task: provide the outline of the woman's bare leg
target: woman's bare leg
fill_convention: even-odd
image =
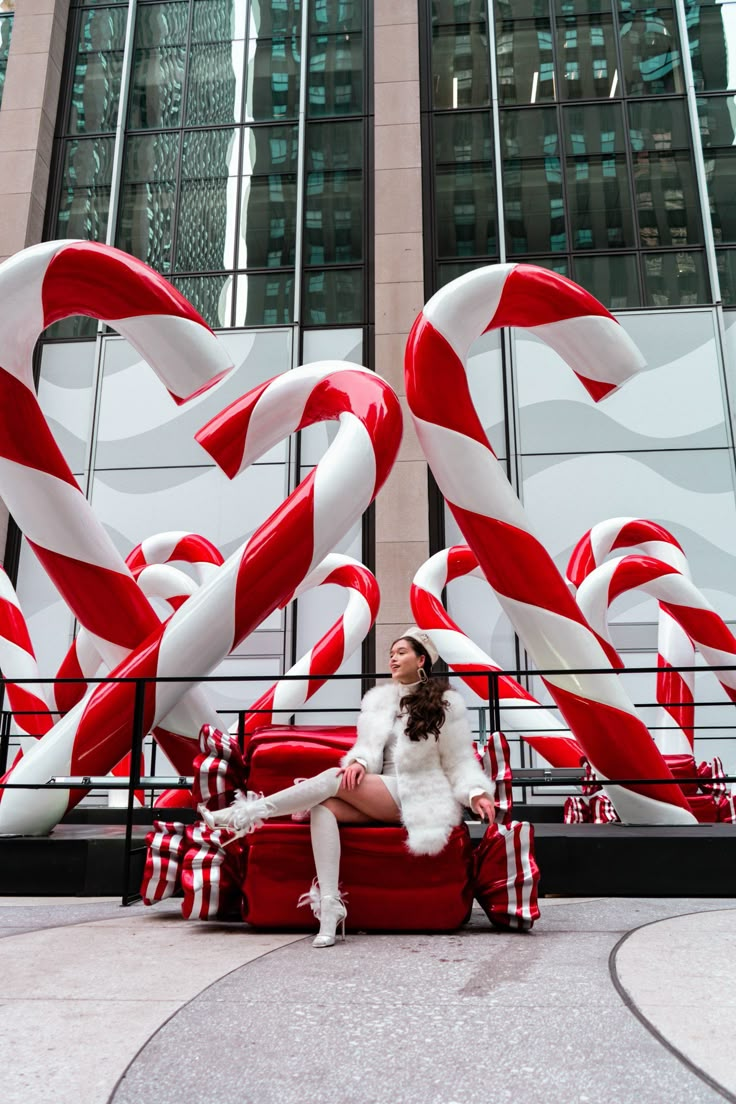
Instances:
[[[376,822],[393,824],[400,822],[400,810],[380,776],[366,773],[358,785],[351,789],[346,789],[342,784],[335,798],[331,798],[324,803],[334,811],[339,822],[354,824]],[[356,818],[348,819],[348,813],[344,806],[349,807],[355,813],[364,814],[361,819]],[[342,805],[343,809],[338,808]]]

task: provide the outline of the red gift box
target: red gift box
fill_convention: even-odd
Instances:
[[[472,846],[466,825],[455,827],[443,852],[433,856],[416,856],[407,851],[405,829],[393,826],[342,827],[340,831],[342,848],[340,888],[346,899],[348,927],[354,930],[429,931],[453,931],[468,920],[472,906]],[[244,886],[243,917],[256,927],[314,930],[318,925],[309,908],[297,908],[298,898],[308,890],[315,874],[308,826],[284,822],[269,822],[249,837],[248,863]]]
[[[153,830],[146,835],[147,852],[140,892],[145,905],[150,905],[173,895],[180,887],[181,864],[185,852],[189,844],[185,837],[185,827],[183,823],[173,822],[153,821]]]

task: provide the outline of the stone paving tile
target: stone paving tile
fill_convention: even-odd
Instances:
[[[90,901],[80,898],[72,901],[66,900],[60,904],[49,898],[43,903],[29,902],[25,904],[22,898],[15,903],[8,903],[8,899],[0,897],[0,938],[7,934],[9,929],[31,931],[101,920],[110,920],[121,914],[138,914],[146,908],[141,902],[123,909],[119,897],[103,900],[95,899]],[[171,908],[171,903],[167,901],[156,907],[166,909]]]
[[[124,1076],[110,1104],[142,1104],[147,1086],[156,1086],[156,1104],[385,1104],[566,1104],[578,1101],[593,1104],[714,1104],[724,1098],[679,1061],[630,1012],[612,985],[607,961],[626,913],[635,913],[634,924],[696,909],[704,902],[595,902],[552,905],[529,937],[496,933],[478,916],[464,932],[452,935],[351,936],[347,944],[316,952],[306,939],[258,960],[222,979],[186,1006],[151,1039]]]

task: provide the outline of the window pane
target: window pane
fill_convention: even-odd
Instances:
[[[72,140],[65,143],[63,172],[55,237],[104,241],[106,236],[111,184],[114,138]]]
[[[502,112],[502,127],[503,173],[507,247],[510,255],[533,253],[562,252],[567,247],[561,161],[559,155],[559,142],[556,111],[552,109]]]
[[[300,0],[251,0],[250,13],[249,37],[254,38],[258,36],[269,37],[300,33],[301,15],[301,7]]]
[[[620,19],[620,35],[625,90],[630,95],[655,95],[684,92],[676,19],[673,12],[651,8],[622,12]]]
[[[724,306],[736,306],[736,250],[718,250],[716,255],[722,298]]]
[[[610,309],[623,309],[641,306],[641,298],[637,260],[635,255],[611,255],[605,256],[575,257],[574,262],[574,279]]]
[[[584,107],[566,108],[563,113],[566,136],[566,152],[568,156],[607,155],[625,152],[623,121],[621,107],[617,104],[601,104]]]
[[[493,174],[490,169],[466,164],[460,164],[453,167],[439,167],[436,176],[437,243],[438,254],[442,257],[481,256],[498,253],[495,187]]]
[[[716,146],[729,146],[736,145],[736,97],[729,96],[699,97],[697,103],[702,144],[705,148]]]
[[[628,166],[626,162],[621,109],[617,103],[566,109],[564,113],[567,157],[566,174],[572,248],[576,250],[618,248],[635,245]]]
[[[681,306],[701,304],[708,301],[707,283],[704,256],[702,252],[676,252],[643,255],[645,304],[653,306]]]
[[[524,20],[541,18],[549,19],[549,4],[548,0],[495,0],[494,8],[497,27],[501,20]]]
[[[231,322],[233,287],[233,278],[230,274],[198,278],[181,277],[171,281],[195,308],[211,328],[230,328]]]
[[[116,128],[127,10],[120,8],[105,8],[82,12],[75,60],[68,129],[69,134],[112,132]]]
[[[497,27],[497,63],[500,101],[506,104],[535,103],[552,100],[556,97],[551,25],[548,19],[539,19],[534,21],[515,23],[506,20]]]
[[[193,45],[190,51],[187,87],[186,122],[190,126],[225,124],[240,121],[241,114],[244,43],[227,41]]]
[[[363,39],[360,33],[347,33],[333,36],[323,35],[310,37],[308,81],[308,114],[312,116],[359,114],[363,109]]]
[[[296,175],[274,174],[264,176],[252,176],[244,179],[242,199],[239,256],[238,267],[282,267],[294,264],[294,247],[296,232]]]
[[[487,11],[487,0],[432,0],[432,26],[449,25],[460,23],[478,22],[485,23]],[[546,0],[537,0],[538,3],[546,4]]]
[[[612,6],[611,0],[555,0],[555,11],[558,15],[569,16],[580,14],[597,14],[610,15]]]
[[[296,119],[299,107],[299,76],[300,72],[299,41],[296,36],[268,40],[257,39],[253,54],[253,43],[249,44],[249,58],[247,72],[246,115],[247,120]]]
[[[618,87],[618,77],[615,44],[611,20],[598,16],[579,16],[572,19],[565,19],[558,22],[557,35],[560,97],[564,99],[596,98],[614,96]]]
[[[675,149],[689,149],[691,145],[690,131],[685,100],[660,100],[654,99],[628,104],[630,126],[629,131],[632,150],[636,152],[643,150],[661,151]]]
[[[432,51],[431,62],[433,102],[436,109],[486,105],[490,103],[490,68],[487,37],[485,23],[471,24],[463,24],[458,27],[434,28],[432,36]]]
[[[688,5],[688,31],[695,86],[696,90],[723,90],[736,88],[736,4],[730,3],[711,5],[693,3]]]
[[[278,125],[247,128],[245,132],[245,141],[243,157],[243,175],[259,175],[275,173],[295,173],[297,168],[298,144],[298,133],[296,125]]]
[[[362,323],[364,314],[363,299],[363,270],[327,270],[322,272],[305,272],[303,286],[303,324],[310,325]]]
[[[184,134],[181,176],[181,186],[178,209],[177,243],[174,265],[176,271],[218,270],[232,268],[234,263],[235,223],[237,200],[238,149],[237,132],[232,129],[189,132]]]
[[[182,104],[182,87],[184,78],[189,7],[188,3],[165,3],[139,6],[137,13],[129,114],[129,127],[134,130],[174,127],[180,125]]]
[[[192,12],[192,42],[197,43],[239,40],[244,39],[246,0],[194,0]]]
[[[689,152],[667,154],[643,153],[634,155],[634,179],[641,246],[698,244],[702,241],[699,210],[694,173]]]
[[[163,273],[170,272],[172,217],[175,201],[177,161],[181,136],[177,133],[129,137],[126,143],[117,245]]]
[[[307,167],[305,213],[304,263],[308,265],[359,262],[363,259],[363,215],[365,208],[362,166],[363,154],[362,138],[363,128],[361,123],[328,123],[309,126],[307,134]]]
[[[439,264],[437,268],[437,289],[444,287],[453,280],[466,273],[477,269],[498,261],[498,257],[486,259],[482,261],[466,262],[452,262]]]
[[[257,326],[287,324],[293,322],[294,273],[275,272],[266,274],[256,274],[238,277],[237,282],[236,317],[235,326]]]
[[[0,19],[0,104],[2,101],[2,97],[7,66],[9,48],[13,25],[14,16],[10,14]]]
[[[523,263],[535,265],[566,276],[568,275],[569,262],[567,258],[551,258],[525,257]]]
[[[736,148],[726,150],[708,150],[705,156],[705,167],[715,244],[736,242],[736,190]]]
[[[310,31],[318,33],[343,32],[361,30],[363,23],[363,0],[310,0]]]

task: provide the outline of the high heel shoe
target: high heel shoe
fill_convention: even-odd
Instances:
[[[239,837],[252,832],[263,825],[264,820],[268,819],[272,814],[269,802],[262,794],[250,792],[246,794],[239,793],[228,808],[217,810],[211,810],[200,804],[198,808],[199,815],[209,828],[226,828],[233,832]]]
[[[347,914],[347,910],[343,900],[339,893],[335,895],[321,895],[316,880],[312,885],[309,892],[299,897],[298,906],[310,905],[316,918],[320,920],[320,927],[319,932],[312,942],[312,946],[318,948],[329,947],[335,945],[338,927],[340,929],[341,939],[345,941],[345,926]]]

